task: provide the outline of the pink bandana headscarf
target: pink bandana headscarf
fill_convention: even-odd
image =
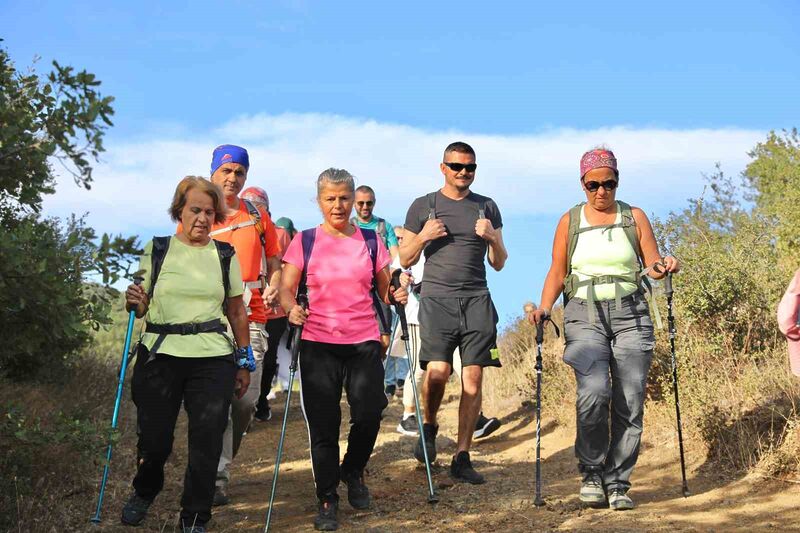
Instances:
[[[580,163],[580,175],[582,179],[588,171],[595,169],[605,167],[612,169],[618,175],[617,161],[614,155],[610,150],[597,149],[586,152],[582,157]]]

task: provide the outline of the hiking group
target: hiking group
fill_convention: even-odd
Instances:
[[[155,238],[146,245],[139,266],[142,281],[127,287],[127,309],[147,322],[136,351],[131,393],[137,409],[137,461],[132,493],[121,512],[124,525],[140,525],[164,482],[164,465],[172,450],[174,426],[182,403],[188,415],[188,459],[181,502],[180,527],[184,533],[206,531],[213,506],[229,503],[230,466],[254,417],[269,421],[271,391],[288,329],[296,329],[301,405],[308,430],[318,513],[313,523],[317,530],[337,530],[340,481],[346,486],[348,503],[357,510],[372,504],[364,473],[378,435],[383,412],[395,392],[403,398],[404,412],[396,430],[418,439],[413,456],[426,466],[430,501],[436,501],[429,467],[437,457],[438,414],[451,373],[457,372],[461,383],[456,449],[449,472],[455,480],[478,485],[487,479],[473,467],[469,453],[473,438],[488,436],[501,422],[480,412],[484,368],[502,366],[496,346],[498,317],[487,284],[485,262],[499,272],[507,261],[500,207],[490,198],[471,191],[477,167],[474,149],[461,141],[446,147],[440,167],[445,184],[411,202],[402,228],[374,215],[376,192],[365,184],[356,189],[354,177],[344,169],[328,168],[316,178],[316,198],[323,222],[298,233],[288,218],[272,223],[268,194],[255,186],[243,191],[251,167],[246,149],[222,144],[213,151],[210,179],[188,176],[178,184],[168,212],[177,225],[175,236]],[[680,270],[676,258],[661,256],[645,212],[615,199],[620,174],[612,151],[597,147],[580,159],[580,184],[587,200],[565,213],[556,227],[552,258],[539,305],[526,304],[527,319],[541,327],[561,293],[564,297],[565,362],[574,369],[577,384],[575,452],[582,477],[578,497],[585,503],[624,510],[634,507],[627,491],[640,446],[645,385],[655,343],[647,277],[657,279]],[[350,410],[347,448],[340,462],[341,397],[344,390]]]

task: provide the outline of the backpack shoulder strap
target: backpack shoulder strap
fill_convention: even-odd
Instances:
[[[436,217],[435,204],[436,206],[436,192],[433,192],[426,195],[428,203],[429,211],[427,219],[435,219]]]
[[[171,237],[169,236],[162,237],[154,237],[152,241],[151,267],[150,278],[150,285],[148,293],[148,301],[151,301],[153,296],[156,283],[160,273],[161,268],[169,248]]]
[[[262,248],[266,248],[266,243],[265,230],[262,223],[261,219],[261,215],[259,211],[256,207],[251,201],[246,199],[242,199],[247,209],[248,213],[253,221],[255,226],[261,242]]]
[[[641,266],[643,266],[643,260],[641,256],[641,252],[638,235],[636,228],[636,223],[632,213],[632,209],[630,205],[621,201],[617,201],[620,208],[622,228],[634,251]]]
[[[377,262],[377,253],[378,249],[377,240],[377,235],[374,230],[366,229],[361,229],[362,234],[364,238],[366,246],[370,256],[372,266],[373,278],[374,280],[376,266]]]
[[[224,297],[223,302],[226,302],[230,288],[230,267],[232,258],[235,254],[235,248],[230,244],[222,241],[212,240],[215,244],[220,262],[222,275],[222,279],[224,291]]]
[[[303,253],[303,267],[297,293],[298,295],[302,294],[307,296],[307,276],[308,266],[312,251],[314,246],[316,233],[316,227],[314,228],[306,229],[301,232],[301,241]]]
[[[568,239],[567,252],[567,273],[570,274],[572,270],[571,265],[572,258],[577,245],[581,217],[581,213],[584,203],[582,202],[573,207],[569,211]]]

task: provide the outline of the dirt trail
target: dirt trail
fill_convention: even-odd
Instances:
[[[487,476],[485,486],[451,485],[448,468],[455,444],[457,401],[452,399],[443,406],[435,480],[441,500],[435,507],[426,502],[425,472],[411,455],[415,440],[394,431],[402,408],[398,400],[393,400],[387,410],[366,479],[375,500],[370,511],[354,511],[346,501],[346,490],[341,486],[340,531],[394,532],[412,528],[416,531],[531,531],[546,530],[639,531],[666,530],[715,531],[771,529],[781,531],[800,528],[800,485],[774,480],[763,480],[752,477],[733,479],[716,475],[699,463],[689,464],[691,497],[685,500],[680,493],[680,474],[674,437],[663,443],[651,440],[646,419],[644,444],[630,493],[638,507],[630,512],[583,508],[577,498],[578,480],[572,446],[574,428],[543,425],[543,470],[546,507],[537,510],[532,504],[534,488],[534,432],[531,407],[520,407],[514,412],[492,413],[503,418],[503,425],[493,436],[475,443],[472,454],[474,466]],[[255,423],[245,440],[232,472],[231,505],[216,509],[210,530],[220,532],[263,530],[283,407],[283,396],[273,403],[274,418],[267,423]],[[316,509],[306,430],[298,404],[292,404],[272,530],[286,532],[310,531]],[[185,457],[185,420],[182,416],[181,426],[176,432],[175,455],[168,466],[167,483],[143,529],[147,531],[173,531],[178,508]],[[105,531],[135,531],[112,525],[120,508],[109,502]]]

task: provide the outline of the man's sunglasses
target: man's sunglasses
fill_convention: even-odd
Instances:
[[[469,173],[475,172],[477,167],[476,163],[465,164],[457,163],[444,162],[442,163],[453,171],[458,173],[465,169]]]
[[[366,206],[370,207],[374,205],[374,201],[360,201],[356,202],[356,205],[361,206]]]
[[[615,189],[618,185],[618,181],[613,179],[601,182],[595,181],[584,181],[584,185],[589,192],[596,192],[601,186],[607,191],[611,191]]]

